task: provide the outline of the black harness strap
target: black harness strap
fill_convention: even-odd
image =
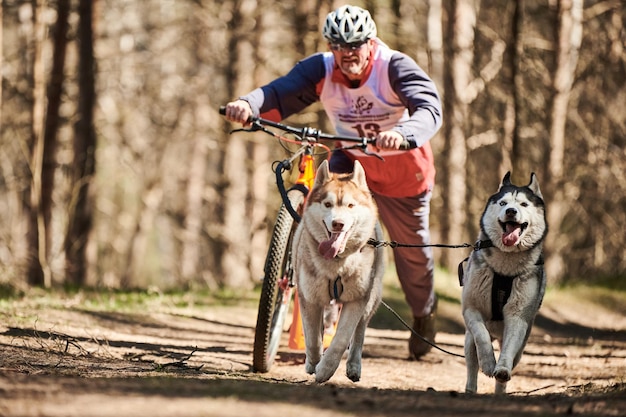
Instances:
[[[329,281],[329,293],[332,300],[339,301],[340,298],[343,291],[343,285],[341,281],[341,276],[337,276],[333,283],[331,285],[331,281]]]
[[[464,260],[459,263],[458,268],[458,274],[459,284],[462,288],[464,285],[464,265],[469,259],[469,257],[466,257]]]
[[[475,251],[487,248],[490,248],[494,246],[492,240],[486,239],[488,240],[479,240],[475,243],[473,247]],[[458,268],[458,273],[459,283],[461,287],[464,285],[464,264],[469,260],[469,256],[459,263]]]
[[[504,276],[494,271],[494,275],[492,285],[492,321],[503,321],[503,309],[507,302],[511,294],[513,282],[516,276]]]

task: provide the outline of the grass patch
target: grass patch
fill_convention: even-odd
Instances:
[[[610,287],[581,284],[568,285],[552,287],[548,287],[545,298],[546,302],[558,305],[567,305],[576,304],[581,305],[585,304],[611,311],[620,315],[626,316],[626,291],[621,291]]]
[[[583,277],[573,277],[567,280],[567,282],[560,286],[564,288],[581,286],[597,288],[598,287],[620,292],[626,293],[626,276],[622,275],[603,275],[605,276]],[[592,280],[590,283],[590,277]]]
[[[0,283],[0,300],[9,300],[23,297],[24,292],[13,285],[9,283]]]
[[[123,312],[155,312],[160,310],[175,309],[203,308],[218,306],[256,306],[259,298],[259,290],[242,290],[230,288],[223,288],[216,290],[211,290],[204,288],[181,290],[162,291],[156,288],[125,290],[114,289],[65,287],[50,289],[32,288],[25,291],[6,292],[7,296],[0,297],[0,311],[9,311],[17,306],[26,306],[36,310],[47,308],[79,308],[96,311]],[[5,294],[0,288],[0,294]]]
[[[199,309],[221,306],[227,307],[232,306],[256,308],[260,297],[260,285],[253,289],[246,289],[225,287],[214,290],[204,287],[196,287],[184,289],[163,291],[155,287],[130,290],[67,287],[51,289],[32,288],[22,289],[8,283],[0,284],[0,311],[9,314],[18,306],[29,306],[35,311],[47,308],[82,308],[97,311],[137,312],[141,313],[163,311],[174,309]],[[626,280],[615,278],[607,278],[602,280],[600,285],[589,285],[578,283],[559,286],[548,286],[545,300],[545,304],[598,307],[626,317]],[[440,315],[453,315],[460,314],[462,289],[459,284],[457,275],[438,268],[435,272],[435,290],[439,300]],[[383,281],[383,300],[408,323],[412,323],[412,315],[397,277],[392,261],[388,266]],[[395,315],[382,305],[376,313],[371,322],[372,327],[384,329],[405,329]]]

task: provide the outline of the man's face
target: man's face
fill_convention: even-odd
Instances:
[[[361,78],[367,66],[372,46],[372,40],[369,40],[363,43],[341,44],[329,43],[329,47],[333,53],[336,62],[342,72],[351,80],[357,80]]]

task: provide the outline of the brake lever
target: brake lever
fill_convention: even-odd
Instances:
[[[373,156],[377,158],[382,161],[386,160],[379,154],[374,152],[369,151],[367,147],[367,142],[362,142],[364,143],[340,148],[340,149],[345,150],[355,149],[359,149],[365,154],[369,156]]]
[[[365,142],[361,145],[359,145],[365,154],[370,156],[374,156],[378,158],[382,161],[384,161],[384,158],[380,155],[374,152],[369,151],[367,147],[367,144]],[[405,139],[404,139],[402,143],[399,148],[401,150],[410,150],[415,148],[416,144]]]
[[[261,123],[257,121],[253,121],[249,128],[241,128],[235,129],[230,131],[231,135],[232,133],[243,132],[251,132],[262,131],[266,133],[270,134],[275,137],[275,133],[268,129],[264,127]]]
[[[368,139],[364,138],[363,137],[363,141],[360,146],[363,153],[369,156],[373,156],[384,162],[385,160],[381,155],[375,152],[370,151],[368,147],[369,141]],[[374,142],[372,138],[371,140],[372,145]]]
[[[385,160],[381,155],[375,152],[373,152],[369,151],[367,147],[366,148],[362,148],[362,152],[367,155],[369,156],[373,156],[384,162]]]

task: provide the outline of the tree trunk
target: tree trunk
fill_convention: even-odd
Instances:
[[[34,52],[33,67],[33,81],[32,134],[30,168],[30,197],[25,212],[27,216],[28,229],[27,234],[27,277],[29,285],[44,286],[50,286],[50,281],[49,271],[46,261],[45,229],[43,217],[41,197],[42,185],[41,181],[44,150],[44,131],[45,81],[43,57],[43,47],[46,35],[46,26],[42,18],[42,14],[45,7],[45,0],[39,3],[33,2],[33,25],[35,35],[33,39]]]
[[[443,15],[443,7],[442,0],[428,0],[428,6],[427,25],[426,29],[427,33],[427,46],[425,51],[428,59],[428,67],[427,71],[438,88],[441,100],[445,102],[444,78],[445,68],[444,70]],[[441,231],[441,227],[444,215],[438,213],[442,213],[442,200],[445,189],[439,184],[444,184],[446,176],[440,168],[445,165],[445,154],[444,156],[445,143],[443,129],[431,141],[431,145],[433,152],[437,169],[437,175],[435,181],[435,186],[431,203],[431,241],[436,242],[441,242],[443,238]],[[441,263],[441,251],[435,250],[435,262]],[[446,116],[444,113],[444,120]]]
[[[444,123],[445,147],[443,157],[445,158],[443,180],[444,184],[443,207],[441,223],[442,227],[442,238],[445,242],[456,244],[466,240],[465,226],[467,219],[465,207],[467,198],[466,171],[467,154],[466,141],[466,122],[468,118],[468,98],[466,91],[471,81],[471,72],[473,57],[473,49],[474,31],[476,23],[476,6],[473,0],[452,0],[447,6],[448,21],[447,26],[447,40],[445,51],[448,71],[445,75],[444,84],[446,93],[444,99],[444,106],[446,110],[446,123]],[[449,258],[447,252],[443,252],[441,260],[443,265],[452,268],[456,258]]]
[[[59,124],[59,111],[63,89],[65,56],[66,56],[68,20],[70,5],[69,0],[59,0],[57,6],[57,20],[54,33],[53,56],[51,72],[47,95],[47,108],[45,116],[45,130],[43,136],[43,141],[41,179],[41,195],[40,208],[43,222],[43,226],[40,230],[40,235],[42,250],[40,257],[46,260],[41,264],[46,265],[50,255],[51,235],[50,229],[52,208],[52,197],[56,167],[57,132]],[[50,286],[52,279],[51,273],[47,272],[45,286]],[[43,271],[49,271],[46,267]]]
[[[442,0],[429,0],[427,33],[428,45],[427,50],[429,57],[429,74],[437,86],[443,86],[444,63],[443,38],[443,27],[442,16],[443,12]],[[440,95],[444,94],[443,88],[440,88]],[[436,145],[433,143],[433,149],[436,149]]]
[[[79,79],[79,100],[78,105],[79,117],[75,127],[74,143],[73,186],[73,193],[72,204],[69,209],[69,222],[64,247],[66,263],[67,282],[76,285],[81,285],[86,281],[87,265],[86,252],[87,244],[92,225],[92,197],[89,192],[95,169],[95,161],[96,139],[94,128],[95,80],[95,65],[93,51],[93,0],[80,0],[79,7],[79,25],[78,29],[79,59],[78,75]]]
[[[223,193],[223,218],[221,238],[223,246],[219,283],[227,286],[240,287],[251,287],[252,283],[249,267],[250,253],[250,224],[249,213],[246,209],[249,183],[249,178],[245,163],[247,156],[246,142],[250,137],[246,134],[235,134],[230,136],[223,150],[223,171],[225,187]],[[255,52],[255,46],[250,35],[252,29],[248,26],[254,21],[256,8],[245,7],[240,2],[236,2],[230,28],[234,37],[231,42],[231,49],[234,54],[230,60],[231,64],[233,92],[232,96],[236,97],[249,91],[255,87],[251,82],[250,71],[255,65],[253,59]]]
[[[565,137],[569,98],[574,80],[579,51],[582,40],[582,22],[583,0],[558,0],[558,38],[556,64],[556,68],[553,81],[554,95],[550,112],[550,148],[548,165],[547,194],[549,200],[548,207],[548,223],[552,227],[547,239],[547,250],[549,255],[546,260],[546,269],[548,276],[554,283],[561,280],[565,271],[564,258],[564,250],[566,249],[567,239],[560,238],[560,222],[563,217],[567,203],[564,199],[563,185]]]
[[[3,45],[3,33],[4,29],[3,22],[3,5],[0,1],[0,46]],[[3,127],[2,110],[2,95],[3,90],[2,85],[2,77],[0,74],[0,133]],[[3,49],[4,48],[0,47],[0,68],[3,68],[3,64],[4,56]]]
[[[321,39],[319,18],[323,12],[319,12],[323,5],[323,0],[300,0],[295,4],[294,23],[294,28],[295,32],[294,36],[295,50],[297,55],[297,59],[301,59],[317,51]],[[262,8],[259,6],[259,15],[262,15]],[[258,16],[262,19],[264,17]]]
[[[511,83],[512,97],[510,106],[513,114],[510,122],[510,135],[505,135],[505,149],[503,153],[507,152],[503,159],[503,167],[507,167],[514,172],[524,172],[528,170],[522,165],[527,163],[522,156],[520,133],[520,111],[523,105],[525,89],[524,82],[524,74],[520,71],[521,65],[521,61],[524,55],[524,39],[523,35],[524,5],[524,0],[515,2],[514,9],[512,35],[513,38],[512,43],[511,61],[510,65],[511,71]],[[508,134],[509,131],[505,124],[505,130]],[[508,160],[508,165],[504,165],[505,160]]]
[[[208,151],[208,146],[204,137],[200,135],[194,137],[193,151],[189,165],[186,199],[187,200],[182,241],[181,258],[181,277],[184,283],[188,283],[196,280],[200,271],[199,265],[200,255],[200,238],[203,227],[203,205]]]
[[[251,158],[250,171],[250,197],[251,205],[250,210],[251,232],[251,240],[250,269],[253,280],[263,276],[263,270],[269,242],[268,208],[269,188],[267,178],[270,166],[270,151],[272,147],[268,141],[250,141],[248,152]],[[255,54],[254,59],[256,63],[253,73],[253,84],[257,86],[267,82],[267,63],[271,56],[264,53],[263,39],[268,28],[268,20],[264,11],[269,5],[269,0],[258,0],[258,4],[256,17],[258,29],[255,34],[254,42],[255,46]],[[297,6],[298,16],[309,16],[303,21],[310,23],[315,14],[310,9],[302,10],[311,0],[299,2]],[[303,39],[302,47],[307,48],[307,44]]]
[[[523,0],[519,0],[514,3],[514,9],[512,19],[511,39],[510,44],[506,48],[510,50],[508,66],[510,75],[508,81],[507,91],[509,94],[509,98],[506,102],[505,116],[503,123],[503,140],[502,157],[499,169],[501,173],[508,171],[518,172],[519,167],[515,165],[522,158],[517,158],[513,157],[517,148],[519,148],[519,124],[518,120],[520,104],[519,102],[523,92],[523,81],[519,69],[520,56],[523,56],[523,39],[521,31],[522,23],[522,18]]]

